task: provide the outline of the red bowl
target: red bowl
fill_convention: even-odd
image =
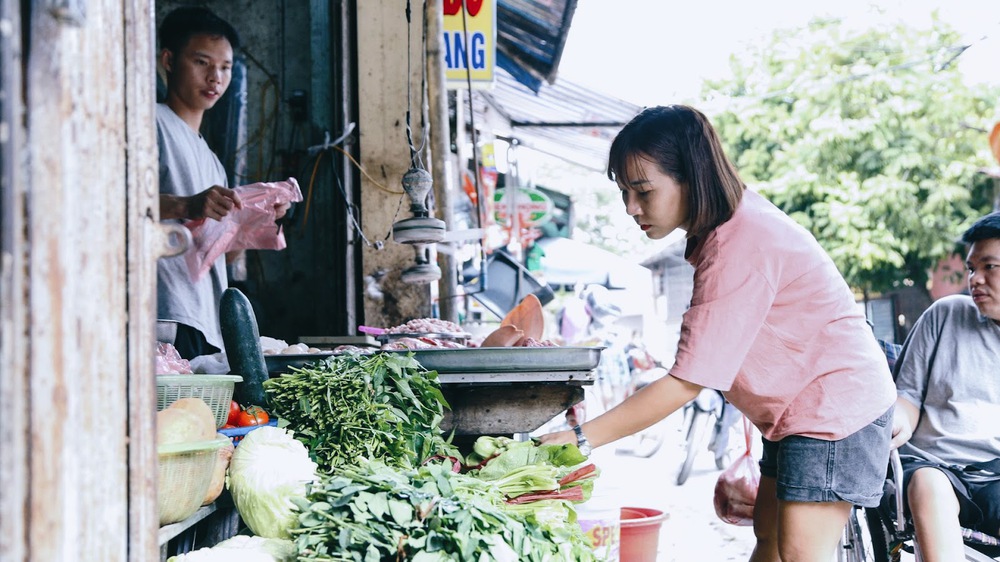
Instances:
[[[648,508],[622,507],[620,517],[620,561],[625,562],[656,562],[660,529],[663,521],[667,518],[667,514],[660,510]]]

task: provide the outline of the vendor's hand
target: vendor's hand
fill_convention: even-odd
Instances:
[[[893,413],[892,438],[890,444],[891,448],[895,449],[907,442],[911,437],[920,418],[920,409],[902,397],[897,397]]]
[[[547,434],[540,437],[539,441],[544,444],[552,444],[556,445],[565,444],[577,444],[577,439],[574,430],[566,430]]]
[[[188,198],[187,205],[187,218],[193,220],[203,218],[210,218],[216,220],[220,220],[227,215],[234,209],[242,209],[242,201],[234,190],[216,185]]]
[[[279,220],[285,216],[291,205],[291,202],[285,202],[283,203],[279,203],[274,205],[275,217],[276,220]]]
[[[894,413],[893,420],[892,437],[890,445],[890,449],[896,449],[907,442],[913,434],[913,428],[910,423],[910,419],[898,409]]]

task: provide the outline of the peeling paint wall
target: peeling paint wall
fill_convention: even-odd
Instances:
[[[396,325],[411,319],[431,316],[431,285],[410,285],[401,281],[400,274],[415,263],[414,247],[396,243],[390,237],[393,222],[409,217],[410,200],[403,197],[401,179],[411,166],[410,153],[411,144],[407,139],[407,113],[409,109],[412,147],[424,147],[421,111],[424,99],[421,89],[421,74],[423,70],[422,15],[419,6],[411,12],[411,22],[406,21],[403,2],[358,2],[358,78],[361,161],[370,176],[363,177],[361,185],[364,230],[380,240],[386,239],[382,248],[366,247],[363,253],[363,276],[377,285],[378,290],[365,290],[364,306],[366,324],[386,327]],[[429,166],[429,158],[423,155],[424,166]],[[405,50],[409,38],[409,57]]]

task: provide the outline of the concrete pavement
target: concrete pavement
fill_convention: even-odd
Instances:
[[[609,496],[621,506],[659,509],[667,513],[668,517],[661,526],[657,562],[710,561],[714,562],[747,561],[755,543],[751,527],[738,527],[724,523],[715,514],[713,500],[715,483],[721,471],[716,469],[713,455],[705,449],[699,451],[691,475],[682,487],[675,484],[677,472],[683,458],[683,437],[680,426],[682,422],[681,413],[677,413],[660,423],[666,440],[659,451],[649,458],[641,458],[616,452],[634,446],[634,438],[626,438],[595,450],[591,458],[602,471],[596,483],[598,493]],[[730,441],[735,455],[743,443],[742,424],[737,424],[740,434],[734,432]]]

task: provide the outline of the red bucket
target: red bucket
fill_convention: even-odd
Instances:
[[[647,508],[621,507],[620,534],[620,562],[656,562],[659,536],[662,522],[668,517],[663,511]]]

